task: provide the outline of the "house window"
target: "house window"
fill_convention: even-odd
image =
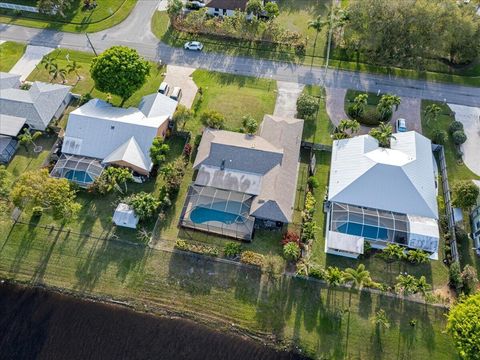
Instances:
[[[219,8],[215,8],[214,10],[215,12],[219,12]]]
[[[111,128],[111,130],[114,130],[115,128],[116,127],[112,125]]]

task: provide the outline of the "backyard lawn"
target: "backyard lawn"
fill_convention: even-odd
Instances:
[[[11,69],[22,56],[26,48],[25,44],[8,41],[7,42],[0,44],[0,72],[9,72]]]
[[[39,28],[45,28],[70,32],[94,32],[109,28],[123,21],[130,13],[138,0],[106,0],[98,1],[98,6],[91,10],[85,9],[83,1],[78,0],[73,2],[72,6],[65,12],[65,17],[42,14],[23,12],[19,15],[14,13],[12,10],[2,9],[0,13],[0,23],[4,23]],[[29,6],[36,6],[37,0],[7,0],[3,2]]]
[[[309,94],[318,98],[319,104],[319,109],[315,119],[305,120],[303,134],[303,140],[309,142],[330,145],[332,141],[331,135],[334,129],[326,111],[325,98],[325,92],[320,86],[312,85],[305,85],[304,92]]]
[[[92,96],[106,100],[108,95],[99,91],[94,88],[94,82],[90,75],[90,64],[94,56],[89,53],[63,49],[57,49],[48,55],[55,60],[61,68],[66,68],[68,64],[67,54],[71,62],[76,61],[79,66],[78,75],[72,72],[66,76],[66,84],[72,86],[72,93],[83,95],[90,92]],[[165,67],[158,67],[157,63],[151,61],[151,71],[146,83],[141,89],[136,92],[125,102],[124,107],[137,106],[143,96],[150,94],[155,93],[164,77]],[[35,70],[31,73],[27,79],[29,81],[35,81],[35,80],[47,82],[51,81],[51,77],[45,69],[43,65],[39,64]],[[116,96],[112,96],[112,103],[117,106],[121,103],[121,99]],[[62,80],[56,80],[58,83]]]

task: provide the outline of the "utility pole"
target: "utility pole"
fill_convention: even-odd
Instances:
[[[328,69],[330,52],[333,33],[334,13],[337,1],[336,0],[332,0],[331,10],[330,17],[330,25],[328,37],[327,53],[323,76],[322,81],[322,86],[320,87],[324,88]]]
[[[93,45],[93,44],[90,39],[88,35],[88,33],[85,33],[87,40],[95,55],[95,56],[99,56],[98,55]]]

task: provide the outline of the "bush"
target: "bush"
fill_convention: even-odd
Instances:
[[[93,99],[91,93],[86,93],[81,96],[79,102],[79,106],[81,106]]]
[[[264,256],[261,254],[256,253],[251,251],[245,251],[241,253],[241,256],[240,260],[242,263],[259,266],[263,266],[264,262]]]
[[[192,252],[208,256],[216,257],[220,254],[218,248],[211,246],[203,245],[188,243],[184,240],[177,240],[175,245],[175,249],[176,248],[180,250]]]
[[[217,129],[222,129],[224,126],[225,119],[223,115],[220,113],[216,111],[210,110],[206,110],[208,111],[203,112],[200,118],[201,122],[206,126],[210,128]]]
[[[418,249],[414,249],[416,250],[409,250],[407,253],[407,259],[410,263],[415,264],[427,263],[429,260],[429,255],[425,251]]]
[[[283,246],[283,255],[286,260],[291,261],[295,261],[300,257],[301,253],[300,248],[298,244],[294,242],[289,242]]]
[[[461,274],[460,266],[458,262],[453,262],[455,263],[452,263],[449,269],[449,285],[453,288],[459,293],[463,285]]]
[[[457,131],[462,130],[463,132],[464,127],[462,122],[458,121],[453,121],[449,126],[449,128],[448,129],[450,134],[452,134]]]
[[[365,125],[372,126],[376,126],[380,124],[384,120],[379,112],[375,109],[368,109],[362,113],[357,114],[354,104],[350,104],[347,109],[347,113],[349,117],[357,120],[361,123]],[[384,117],[389,120],[392,114],[391,113]]]
[[[324,280],[325,280],[326,276],[325,275],[325,270],[320,267],[321,266],[316,265],[312,265],[309,271],[309,276],[313,278]]]
[[[457,241],[461,244],[467,244],[469,239],[468,233],[461,227],[457,225],[455,227],[455,235],[457,239]]]
[[[464,294],[469,295],[475,293],[478,282],[477,272],[475,268],[474,267],[470,265],[466,265],[463,270],[461,274],[462,286],[462,290]]]
[[[307,183],[310,189],[315,189],[319,187],[319,180],[313,176],[310,176],[307,181]]]
[[[452,202],[454,206],[467,210],[473,206],[475,206],[478,197],[480,192],[479,188],[470,180],[463,181],[458,181],[454,183],[453,188],[453,200]]]
[[[125,203],[131,206],[136,214],[140,220],[146,220],[153,217],[157,210],[160,205],[160,203],[153,194],[144,192],[140,192],[132,195],[124,200]]]
[[[188,143],[184,146],[183,153],[183,154],[185,158],[190,159],[190,158],[192,151],[192,145],[189,143]]]
[[[319,108],[319,103],[317,99],[315,97],[305,93],[302,93],[297,100],[296,104],[297,108],[297,116],[301,118],[312,116],[316,113]]]
[[[434,143],[438,144],[443,145],[448,141],[448,136],[447,132],[443,130],[435,129],[432,135],[432,139]]]
[[[34,217],[38,217],[42,216],[43,212],[43,208],[40,206],[34,206],[32,209],[32,214]]]
[[[224,255],[231,258],[235,257],[241,254],[242,250],[242,246],[240,243],[234,242],[230,242],[226,244],[224,248]]]
[[[454,142],[456,145],[460,145],[464,143],[467,139],[467,137],[463,130],[457,130],[452,134],[452,138]]]
[[[281,242],[283,246],[291,242],[297,243],[298,244],[300,243],[300,239],[299,235],[295,232],[290,230],[288,230],[284,235]]]

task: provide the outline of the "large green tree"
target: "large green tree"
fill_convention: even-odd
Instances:
[[[453,205],[460,208],[464,209],[468,209],[475,205],[477,201],[479,194],[479,189],[473,182],[469,180],[459,181],[454,184],[453,189]]]
[[[103,53],[93,59],[90,71],[92,77],[95,82],[95,87],[100,91],[120,96],[122,100],[122,105],[131,95],[145,84],[150,71],[151,66],[149,62],[140,57],[136,50],[123,46],[114,46],[107,50]]]
[[[37,8],[38,6],[40,12],[50,14],[58,14],[63,17],[65,17],[65,11],[69,9],[71,7],[73,0],[38,0],[37,4]]]
[[[480,292],[478,294],[468,297],[452,307],[448,315],[447,330],[453,338],[455,345],[458,350],[461,357],[466,360],[479,360],[480,358]]]

